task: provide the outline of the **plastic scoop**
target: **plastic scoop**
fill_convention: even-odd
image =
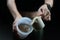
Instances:
[[[29,19],[31,18],[25,17],[24,17],[18,20],[18,22],[16,24],[17,32],[21,39],[23,39],[27,37],[34,29],[32,25],[33,25],[35,21],[37,21],[39,25],[39,28],[44,28],[45,25],[41,18],[41,16],[39,16],[32,19],[34,20]],[[29,31],[28,32],[24,32],[19,29],[18,25],[21,25],[19,24],[24,24],[29,25]]]

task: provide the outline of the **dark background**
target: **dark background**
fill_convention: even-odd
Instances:
[[[60,24],[59,26],[60,22],[60,11],[59,13],[60,9],[60,4],[59,6],[60,2],[59,4],[60,1],[58,0],[54,0],[54,7],[52,9],[51,13],[52,17],[52,21],[48,22],[45,22],[46,26],[44,29],[44,36],[43,40],[60,40]],[[13,18],[11,14],[10,13],[10,12],[7,7],[6,2],[7,4],[6,0],[0,0],[0,40],[13,40],[12,25],[13,19]]]

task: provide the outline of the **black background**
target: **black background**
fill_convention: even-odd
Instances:
[[[48,22],[45,22],[46,26],[44,29],[44,36],[43,40],[60,40],[60,24],[59,26],[60,22],[60,4],[59,6],[60,2],[59,0],[54,0],[54,7],[52,9],[51,13],[52,17],[52,21]],[[7,7],[7,6],[6,2],[7,4],[6,0],[0,0],[0,40],[13,40],[13,36],[12,29],[13,18],[11,14],[10,13],[10,12]]]

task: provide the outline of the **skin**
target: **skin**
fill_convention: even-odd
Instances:
[[[23,13],[25,13],[24,17],[25,16],[27,16],[33,18],[36,16],[41,16],[42,18],[43,19],[47,21],[50,21],[51,19],[51,13],[47,7],[47,5],[45,3],[46,3],[50,5],[52,8],[53,6],[53,0],[46,0],[44,1],[46,2],[42,5],[41,6],[38,10],[39,11],[31,12],[22,12]],[[18,19],[22,18],[21,12],[20,12],[18,10],[15,3],[15,0],[7,0],[7,5],[14,19],[13,26],[13,30],[16,30],[15,25]],[[29,14],[28,15],[28,13],[29,13]]]

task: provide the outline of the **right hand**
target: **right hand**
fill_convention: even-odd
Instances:
[[[23,17],[21,16],[17,17],[16,17],[14,21],[12,26],[12,30],[14,34],[18,39],[19,37],[19,35],[17,33],[16,24],[19,19]]]
[[[17,33],[16,27],[16,22],[21,18],[23,17],[16,17],[13,23],[13,32],[15,32],[16,31]]]

